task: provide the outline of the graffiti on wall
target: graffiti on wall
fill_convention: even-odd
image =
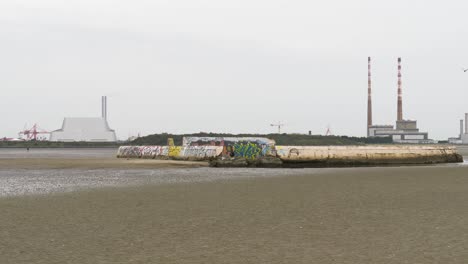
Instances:
[[[164,146],[122,146],[118,148],[117,157],[122,158],[154,158],[158,156],[167,156],[168,154],[168,147]]]
[[[180,156],[181,148],[183,147],[177,146],[169,146],[169,150],[168,155],[170,157],[178,157]]]
[[[238,142],[233,145],[234,156],[237,157],[243,157],[249,159],[254,159],[262,155],[262,150],[261,146],[251,142]]]
[[[160,157],[168,157],[186,159],[194,158],[199,159],[205,159],[222,155],[225,157],[240,157],[253,159],[264,156],[276,156],[275,141],[265,138],[260,138],[250,137],[240,138],[228,137],[224,138],[208,137],[183,137],[183,146],[174,146],[172,140],[168,140],[168,146],[121,146],[118,151],[117,156],[121,158],[147,158],[152,159]]]
[[[300,151],[299,148],[295,147],[283,146],[277,146],[276,149],[277,155],[281,157],[285,157],[289,158],[293,157],[297,157],[300,155]]]
[[[134,147],[130,146],[122,146],[118,148],[117,157],[122,158],[134,158],[139,156],[139,152],[135,152],[137,151]]]
[[[160,157],[187,158],[209,158],[219,156],[222,152],[223,147],[209,146],[191,146],[187,147],[173,146],[122,146],[118,148],[117,157],[122,158],[141,158],[152,159]]]
[[[215,146],[192,146],[188,147],[183,147],[180,155],[184,157],[191,158],[208,158],[215,157],[219,156],[222,152],[223,151],[223,147]]]
[[[223,156],[232,157],[243,157],[251,159],[257,158],[261,156],[276,156],[275,145],[275,141],[267,138],[255,137],[184,137],[183,142],[184,146],[223,146]]]

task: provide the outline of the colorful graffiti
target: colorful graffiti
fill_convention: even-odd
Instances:
[[[223,156],[230,157],[243,157],[247,158],[252,159],[256,158],[260,156],[276,156],[275,145],[275,141],[267,138],[255,137],[183,137],[183,146],[223,146]]]
[[[138,147],[130,146],[122,146],[118,148],[117,157],[122,158],[139,158],[140,156],[140,150]]]
[[[169,150],[168,155],[170,157],[179,157],[180,155],[180,154],[182,147],[178,146],[169,146]]]
[[[185,159],[196,158],[194,159],[204,158],[208,158],[215,157],[221,155],[223,147],[209,146],[195,146],[185,147],[175,146],[171,147],[167,146],[122,146],[118,149],[117,156],[119,158],[141,158],[145,159],[166,158],[168,157]]]
[[[239,143],[235,143],[233,147],[234,155],[236,157],[243,157],[249,159],[254,159],[262,155],[262,149],[261,147],[254,143],[248,142],[241,142]]]
[[[161,158],[188,159],[204,159],[221,156],[228,157],[241,157],[249,159],[254,159],[263,156],[276,156],[275,141],[265,138],[229,138],[201,137],[185,137],[183,140],[184,146],[173,146],[173,140],[168,140],[168,146],[123,146],[119,148],[117,155],[120,158],[143,158],[150,159]]]
[[[167,156],[168,154],[168,147],[164,146],[122,146],[118,149],[117,156],[117,157],[122,158],[154,158],[158,156]]]
[[[220,156],[223,150],[223,147],[215,146],[191,146],[189,147],[183,147],[180,156],[184,157],[193,158],[208,158],[215,157]]]

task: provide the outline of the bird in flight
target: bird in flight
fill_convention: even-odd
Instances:
[[[462,67],[460,68],[464,71],[462,72],[468,72],[468,68]]]

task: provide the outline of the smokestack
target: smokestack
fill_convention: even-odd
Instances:
[[[465,113],[465,134],[468,134],[468,113]]]
[[[368,96],[367,115],[367,136],[369,136],[369,127],[372,126],[372,106],[371,87],[371,57],[368,57]]]
[[[459,138],[461,139],[464,132],[464,125],[463,124],[464,120],[462,118],[460,121],[460,131]]]
[[[397,111],[397,121],[402,121],[403,119],[402,100],[402,90],[401,71],[401,59],[399,56],[398,61],[398,92]]]
[[[107,98],[106,96],[102,96],[102,118],[105,120],[107,120]]]

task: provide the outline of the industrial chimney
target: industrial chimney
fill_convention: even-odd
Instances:
[[[106,96],[102,96],[102,118],[105,120],[107,120],[107,98]]]
[[[401,59],[399,56],[398,61],[398,92],[397,111],[397,121],[402,121],[403,119],[402,100],[402,90],[401,71]]]
[[[368,57],[368,96],[367,115],[367,135],[369,138],[369,129],[372,125],[372,106],[371,87],[371,57]]]
[[[464,127],[463,123],[464,121],[462,118],[460,121],[460,132],[459,137],[461,140],[464,133]]]
[[[468,113],[465,113],[465,134],[468,134]]]

